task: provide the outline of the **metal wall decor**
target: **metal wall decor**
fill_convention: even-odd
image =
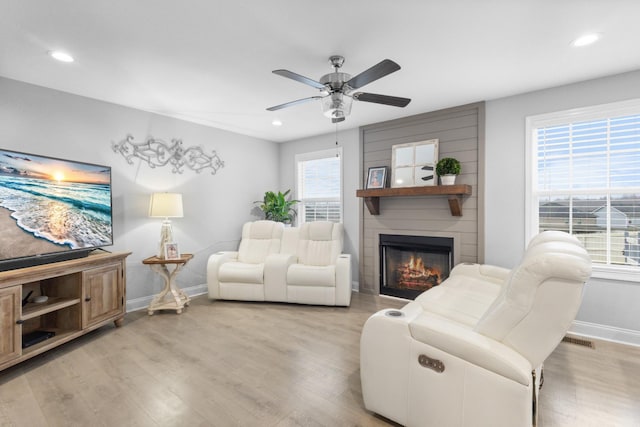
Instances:
[[[224,166],[224,161],[219,157],[215,150],[210,154],[205,153],[201,147],[192,147],[184,148],[181,139],[172,139],[171,143],[167,143],[162,140],[154,138],[150,136],[143,142],[135,144],[133,135],[127,135],[125,139],[117,143],[112,142],[112,148],[114,152],[119,153],[126,159],[129,164],[134,165],[133,158],[138,158],[147,163],[151,168],[162,167],[168,165],[172,165],[172,172],[182,174],[185,167],[190,169],[198,173],[205,169],[211,169],[211,174],[215,175],[218,170]]]

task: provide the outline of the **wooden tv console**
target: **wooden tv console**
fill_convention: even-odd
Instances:
[[[125,270],[125,261],[130,252],[113,253],[103,252],[95,252],[83,258],[0,272],[0,371],[71,340],[112,321],[118,326],[122,324],[125,313],[126,277]],[[55,335],[39,343],[23,348],[23,336],[34,331],[54,332]],[[22,307],[22,300],[31,292],[30,300],[39,295],[47,295],[47,301],[40,303],[30,302]]]

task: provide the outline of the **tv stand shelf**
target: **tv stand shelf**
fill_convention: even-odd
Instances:
[[[22,314],[21,318],[23,321],[65,308],[80,303],[80,298],[65,298],[53,297],[48,299],[45,303],[28,303],[26,306],[22,307]]]
[[[112,321],[118,326],[122,324],[125,313],[125,294],[126,290],[125,261],[130,252],[112,253],[105,252],[91,254],[84,258],[70,260],[0,272],[0,371],[83,335]],[[55,332],[53,336],[23,348],[23,337],[35,331]],[[49,298],[43,303],[28,302],[23,306],[22,301],[29,294],[31,298],[45,294]]]
[[[29,358],[42,353],[50,349],[67,342],[71,340],[77,336],[76,331],[70,330],[65,330],[53,328],[47,329],[55,332],[55,336],[41,342],[33,345],[27,348],[22,349],[22,354],[25,359]]]
[[[357,190],[356,196],[364,199],[365,204],[372,215],[380,215],[380,210],[379,203],[380,198],[389,197],[441,196],[445,195],[448,196],[449,205],[452,216],[462,216],[462,196],[467,196],[472,194],[472,189],[471,185],[463,184],[461,185],[437,186],[403,187],[375,189]]]

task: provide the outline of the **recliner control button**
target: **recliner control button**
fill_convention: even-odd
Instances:
[[[418,356],[418,361],[421,366],[434,370],[436,372],[441,373],[445,371],[445,367],[443,362],[439,360],[431,358],[423,354]]]

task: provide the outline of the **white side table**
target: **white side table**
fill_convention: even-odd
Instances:
[[[151,269],[162,276],[165,281],[165,286],[161,293],[154,297],[148,308],[148,315],[153,315],[156,310],[176,310],[177,315],[181,313],[183,308],[189,305],[190,299],[177,285],[175,281],[178,272],[193,258],[193,254],[182,254],[180,258],[172,259],[162,259],[154,256],[144,259],[142,263],[150,266]],[[168,268],[169,264],[175,267],[171,270]]]

